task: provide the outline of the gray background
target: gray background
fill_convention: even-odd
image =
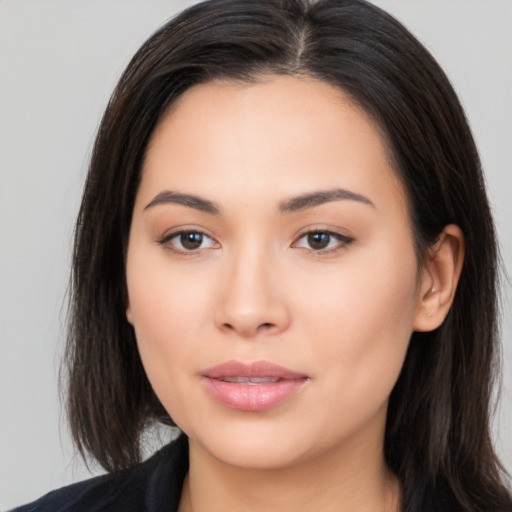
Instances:
[[[58,401],[57,375],[62,345],[71,236],[92,141],[104,107],[121,71],[143,40],[176,11],[191,2],[172,0],[0,0],[0,510],[35,498],[53,488],[90,475],[74,455]],[[446,70],[464,104],[481,152],[508,273],[512,273],[512,0],[374,0],[379,5],[393,13],[423,41]],[[504,384],[495,429],[498,450],[508,470],[512,470],[512,310],[510,300],[503,305]],[[512,287],[506,286],[509,297]]]

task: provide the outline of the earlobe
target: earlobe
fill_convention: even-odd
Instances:
[[[130,305],[129,303],[126,309],[126,317],[128,322],[132,325],[133,325],[133,317]]]
[[[432,248],[430,252],[424,269],[419,291],[419,297],[413,326],[415,331],[432,331],[441,325],[449,311],[453,301],[462,269],[464,257],[464,236],[458,225],[450,224],[443,229],[438,240]]]

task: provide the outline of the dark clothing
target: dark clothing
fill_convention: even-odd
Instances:
[[[100,476],[53,491],[33,503],[14,509],[12,512],[175,512],[178,508],[183,481],[188,469],[188,444],[186,436],[181,435],[177,440],[167,445],[146,461],[134,468]]]
[[[101,476],[67,486],[49,493],[33,503],[16,508],[10,512],[177,512],[184,478],[188,470],[188,442],[186,436],[181,435],[178,439],[163,448],[146,461],[135,468]],[[457,509],[436,493],[430,493],[421,512],[456,512]]]

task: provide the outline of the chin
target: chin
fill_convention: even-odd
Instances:
[[[308,446],[315,444],[313,435],[309,441],[297,425],[289,425],[274,418],[267,418],[253,415],[249,418],[247,414],[239,418],[224,422],[217,422],[213,418],[200,429],[188,428],[184,424],[182,430],[188,435],[191,448],[191,453],[195,446],[202,452],[227,465],[240,468],[262,470],[279,469],[295,464],[308,450]]]
[[[303,459],[307,459],[302,452],[296,442],[291,440],[287,443],[281,442],[277,439],[267,438],[263,436],[255,439],[250,439],[244,436],[228,439],[224,438],[220,439],[211,437],[202,448],[219,461],[224,464],[242,469],[253,470],[278,470],[287,468],[299,462]]]

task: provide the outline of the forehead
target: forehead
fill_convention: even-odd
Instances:
[[[401,194],[401,188],[392,167],[385,142],[376,125],[366,113],[354,103],[344,91],[325,82],[305,77],[265,76],[255,83],[246,83],[235,81],[214,81],[192,87],[173,103],[157,127],[150,141],[143,170],[142,193],[149,189],[156,194],[163,187],[229,199],[230,194],[238,198],[261,191],[295,195],[311,189],[345,187],[357,192]],[[383,180],[387,182],[387,188],[381,185]]]

